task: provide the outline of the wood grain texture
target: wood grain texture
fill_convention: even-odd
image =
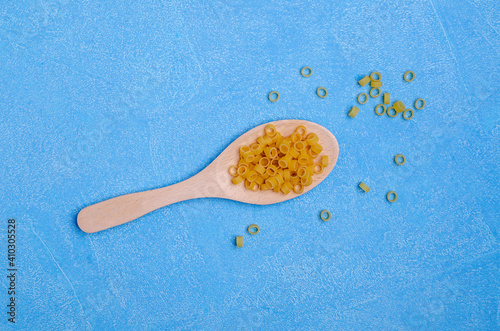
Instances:
[[[159,208],[178,202],[191,199],[207,197],[213,197],[229,199],[247,203],[264,205],[277,203],[295,198],[300,195],[292,192],[287,195],[270,190],[254,192],[245,188],[243,184],[235,185],[231,182],[232,177],[228,172],[229,166],[237,164],[239,157],[239,148],[244,145],[248,145],[254,142],[260,136],[264,134],[264,128],[268,123],[256,127],[239,137],[224,150],[213,162],[198,174],[182,182],[169,186],[153,190],[119,196],[87,207],[81,210],[77,218],[78,225],[84,231],[90,233],[101,231],[136,219]],[[308,131],[316,133],[323,148],[321,155],[328,155],[330,164],[325,168],[323,173],[314,175],[312,184],[304,188],[303,194],[314,188],[328,176],[337,162],[339,151],[338,143],[334,135],[324,127],[315,123],[301,120],[284,120],[272,122],[282,135],[288,136],[292,134],[299,125],[305,125]]]

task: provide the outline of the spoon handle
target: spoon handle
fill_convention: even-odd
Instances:
[[[91,233],[96,232],[129,222],[162,207],[178,202],[191,199],[205,197],[202,187],[203,181],[197,180],[195,176],[182,182],[162,188],[119,196],[87,207],[81,210],[78,215],[77,220],[78,225],[83,232]]]

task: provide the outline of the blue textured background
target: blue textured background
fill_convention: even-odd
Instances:
[[[103,2],[56,0],[2,2],[0,9],[0,171],[1,269],[6,267],[6,219],[15,217],[18,223],[18,330],[193,329],[203,330],[379,329],[388,330],[431,329],[500,329],[500,200],[499,196],[500,96],[500,3],[496,1],[356,1],[353,5],[335,1],[254,1],[232,0],[192,2],[142,1]],[[340,158],[332,174],[311,193],[279,205],[257,206],[216,199],[186,201],[161,209],[126,225],[91,235],[79,231],[75,218],[81,208],[118,195],[160,187],[183,180],[203,169],[235,138],[256,125],[288,117],[314,121],[330,129],[340,142]],[[346,115],[361,89],[356,80],[375,70],[382,72],[385,91],[409,104],[421,96],[428,104],[409,121],[376,116],[372,108],[381,101],[371,99],[353,120]],[[1,271],[0,306],[5,307],[7,282]],[[262,230],[256,237],[246,234],[247,225],[257,222]],[[392,205],[384,198],[388,190],[397,190],[400,199]],[[403,71],[414,70],[417,78],[409,85],[402,80]],[[322,208],[332,211],[332,220],[324,223],[317,217]],[[407,156],[406,166],[398,167],[392,159],[397,152]],[[277,89],[282,95],[278,103],[268,102],[267,93]],[[306,79],[298,74],[304,64],[313,68],[313,76]],[[319,85],[330,91],[326,100],[314,95]],[[235,235],[244,235],[245,247],[239,250],[234,244]],[[366,195],[356,186],[362,180],[373,189]],[[1,325],[8,326],[3,311]]]

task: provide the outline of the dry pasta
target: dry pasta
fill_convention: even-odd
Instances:
[[[370,190],[370,189],[365,183],[361,182],[358,186],[365,192],[369,192]]]
[[[324,169],[325,168],[328,166],[329,160],[328,155],[327,157],[326,155],[322,157],[322,159],[321,163]]]
[[[320,214],[320,218],[324,221],[326,221],[330,220],[331,216],[330,212],[327,210],[322,210]],[[324,216],[325,213],[328,216]]]
[[[235,177],[232,179],[232,183],[236,185],[244,181],[246,179],[240,175],[236,177]]]
[[[352,118],[353,118],[358,114],[359,110],[360,109],[355,106],[353,106],[349,112],[348,115],[349,116]]]
[[[284,183],[281,187],[282,194],[283,192],[285,195],[290,193],[293,189],[293,185],[289,182],[284,182]]]
[[[402,115],[405,120],[409,120],[413,117],[414,113],[413,109],[406,109],[403,113]],[[408,117],[404,115],[408,112],[411,112],[411,116]]]
[[[311,68],[306,66],[301,69],[301,75],[304,77],[310,77],[312,74],[312,70]]]
[[[387,108],[387,115],[391,117],[396,117],[398,113],[397,112],[394,107],[391,107]],[[392,110],[390,109],[394,110],[394,114],[391,114],[390,110]]]
[[[396,201],[398,198],[398,196],[396,192],[395,191],[391,191],[387,193],[387,197],[386,195],[388,201],[392,203]],[[391,199],[392,195],[394,195],[393,199],[392,197]]]
[[[257,138],[255,142],[247,146],[241,146],[239,150],[240,158],[237,164],[230,167],[228,171],[231,176],[233,184],[237,185],[243,182],[245,188],[255,191],[262,191],[271,190],[284,194],[301,194],[305,188],[313,183],[313,177],[322,173],[329,165],[329,159],[327,155],[319,156],[323,151],[318,135],[312,132],[308,133],[306,127],[302,125],[297,127],[295,131],[289,136],[282,136],[272,123],[265,126],[263,135]],[[315,161],[316,157],[322,158]]]
[[[259,227],[257,224],[251,224],[247,229],[248,232],[253,235],[258,234],[260,232],[260,228]],[[254,229],[256,230],[253,230]]]
[[[357,98],[358,103],[363,104],[365,104],[368,100],[368,95],[365,93],[360,93]],[[364,96],[364,101],[361,101],[361,97]]]
[[[420,98],[416,100],[414,105],[415,107],[415,108],[419,110],[424,108],[425,106],[425,100]],[[418,106],[419,101],[423,102],[421,104],[421,106]]]
[[[318,142],[319,138],[318,137],[315,133],[309,133],[311,134],[307,135],[306,141],[308,145],[312,145]]]
[[[406,159],[403,154],[399,154],[395,156],[394,160],[396,164],[400,165],[404,165],[406,161]],[[401,158],[401,162],[400,160]]]
[[[300,134],[301,134],[303,138],[305,138],[307,134],[307,130],[305,126],[301,125],[295,130],[295,131]]]
[[[414,80],[415,76],[414,72],[412,71],[408,71],[404,73],[404,79],[406,82],[410,82]],[[408,75],[412,75],[410,76],[411,78],[408,77]]]
[[[237,236],[236,239],[236,246],[239,247],[243,247],[243,236]]]
[[[229,173],[234,177],[238,176],[237,169],[237,167],[233,165],[234,166],[230,166],[228,170]]]
[[[380,116],[385,114],[386,110],[386,106],[384,104],[380,104],[376,106],[375,109],[375,113]],[[384,110],[380,112],[376,110],[379,108],[382,107],[383,109]]]
[[[297,194],[301,194],[303,192],[304,188],[304,186],[300,183],[296,183],[293,187],[293,191]]]
[[[313,172],[316,174],[320,174],[323,173],[324,169],[323,165],[321,164],[315,164],[313,168]]]
[[[361,85],[359,86],[364,86],[369,83],[371,82],[371,80],[370,76],[366,76],[364,77],[357,82]]]
[[[405,106],[403,102],[399,100],[400,101],[396,101],[393,106],[397,113],[400,113],[404,111],[405,110]]]
[[[387,105],[390,104],[390,93],[384,93],[383,98],[383,103]]]
[[[306,177],[302,177],[300,181],[303,186],[310,186],[308,185],[312,184],[312,177],[313,176],[309,175]]]
[[[317,90],[317,95],[322,98],[326,98],[328,94],[327,90],[323,87],[319,87]],[[324,93],[325,94],[321,94],[320,91],[323,91]]]
[[[378,72],[373,72],[370,76],[371,80],[374,81],[380,81],[382,77],[382,75]],[[376,76],[379,78],[375,79],[375,77]]]
[[[369,93],[372,98],[378,97],[381,93],[381,91],[379,87],[373,87],[370,91]],[[373,94],[373,93],[375,90],[379,92],[377,94]]]
[[[268,97],[271,102],[275,102],[279,100],[280,96],[280,95],[277,91],[273,91],[269,93]],[[276,95],[276,97],[273,97],[273,95]]]

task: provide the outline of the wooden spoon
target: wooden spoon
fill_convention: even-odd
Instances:
[[[300,195],[292,191],[287,195],[270,190],[262,191],[253,191],[245,188],[244,183],[235,186],[231,181],[232,177],[227,170],[232,165],[236,165],[239,159],[239,150],[241,146],[253,144],[258,137],[263,135],[266,123],[252,129],[238,138],[225,149],[214,161],[198,174],[182,182],[162,188],[120,196],[86,207],[79,212],[77,222],[82,231],[89,233],[101,231],[136,219],[157,209],[174,203],[190,199],[209,197],[223,198],[248,203],[264,205],[277,203],[295,198]],[[328,155],[329,163],[322,173],[313,175],[313,183],[309,186],[304,187],[303,195],[316,186],[327,177],[335,165],[338,158],[339,150],[337,141],[333,134],[324,127],[312,122],[297,120],[280,120],[282,121],[271,122],[282,135],[287,136],[291,135],[299,125],[304,125],[308,131],[316,133],[319,138],[319,142],[323,147],[323,152],[319,155]]]

